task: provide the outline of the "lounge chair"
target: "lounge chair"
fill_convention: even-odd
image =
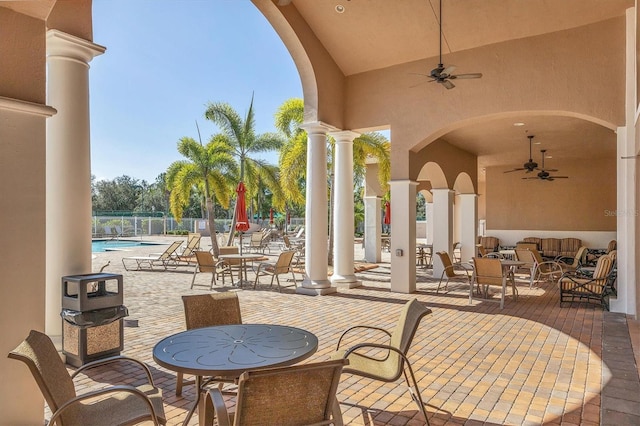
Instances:
[[[608,297],[615,292],[613,285],[616,277],[614,265],[614,261],[609,254],[599,257],[595,268],[591,277],[586,277],[578,271],[564,273],[558,281],[560,292],[560,307],[564,303],[584,300],[588,302],[599,302],[603,309],[609,310]]]
[[[176,253],[175,257],[177,261],[181,264],[185,264],[189,265],[195,263],[196,261],[194,252],[199,249],[200,245],[201,237],[201,233],[189,233],[186,246],[180,253]]]
[[[32,330],[27,338],[17,347],[9,353],[8,357],[25,363],[28,367],[53,414],[48,425],[126,425],[149,421],[156,425],[166,424],[161,389],[155,387],[150,370],[144,363],[128,357],[120,356],[112,357],[88,363],[79,368],[70,376],[53,343],[46,334]],[[79,374],[86,374],[87,369],[113,363],[133,365],[146,373],[147,383],[137,387],[123,383],[77,395],[73,379]]]
[[[127,271],[147,269],[154,269],[154,266],[159,266],[166,270],[169,265],[176,265],[175,253],[178,248],[182,245],[182,241],[174,241],[163,253],[156,255],[123,257],[122,260],[123,265]],[[126,260],[136,264],[136,269],[130,269],[125,261]]]

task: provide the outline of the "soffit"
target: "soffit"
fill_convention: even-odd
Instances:
[[[29,1],[4,1],[0,2],[0,7],[6,8],[14,11],[18,13],[42,20],[46,20],[56,1],[57,0],[31,0]]]

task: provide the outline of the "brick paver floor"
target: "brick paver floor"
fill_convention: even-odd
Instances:
[[[327,360],[334,349],[340,333],[353,324],[368,324],[391,329],[396,322],[399,310],[406,301],[416,298],[434,311],[422,321],[409,353],[432,425],[552,425],[640,424],[640,411],[638,371],[631,348],[627,355],[617,349],[629,335],[625,317],[582,305],[559,308],[557,286],[542,281],[530,289],[524,278],[518,285],[520,296],[516,303],[507,297],[504,310],[499,309],[499,294],[490,301],[478,299],[469,305],[467,284],[451,283],[448,292],[436,294],[437,280],[432,278],[430,270],[418,268],[418,291],[413,294],[390,293],[389,253],[377,268],[356,274],[364,285],[325,296],[304,296],[289,288],[279,293],[264,283],[255,290],[216,286],[213,291],[238,291],[244,323],[269,323],[291,325],[312,331],[319,339],[319,349],[307,362]],[[193,386],[186,386],[181,397],[175,397],[175,374],[157,365],[152,358],[152,348],[162,337],[184,330],[184,316],[180,295],[207,293],[208,287],[189,289],[193,269],[183,267],[173,271],[125,271],[121,263],[122,256],[162,251],[163,247],[138,247],[126,252],[98,253],[93,263],[94,272],[110,260],[105,272],[124,274],[125,304],[129,310],[128,320],[137,320],[137,326],[126,326],[124,354],[146,361],[151,368],[156,384],[163,389],[166,414],[170,425],[181,424],[194,397]],[[346,425],[418,425],[424,423],[402,380],[389,384],[344,374],[337,392]],[[82,389],[97,386],[131,375],[130,371],[110,371],[77,380]],[[609,356],[611,362],[603,362],[603,332],[615,335]],[[209,283],[210,274],[198,274],[196,283]],[[356,262],[362,258],[361,248],[356,244]],[[168,244],[169,238],[151,238]],[[136,384],[139,376],[127,379]],[[198,424],[196,415],[189,424]],[[270,256],[275,259],[277,248]]]

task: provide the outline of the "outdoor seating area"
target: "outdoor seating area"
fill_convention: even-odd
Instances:
[[[457,424],[469,422],[497,424],[601,424],[601,415],[615,415],[632,420],[640,418],[640,412],[618,412],[608,396],[615,394],[617,398],[635,398],[627,391],[621,396],[618,389],[640,389],[640,380],[627,373],[635,369],[631,344],[625,351],[622,344],[613,352],[603,351],[608,338],[621,338],[605,331],[615,323],[618,330],[625,315],[610,313],[595,304],[577,302],[560,304],[560,292],[557,282],[542,281],[530,289],[527,274],[513,274],[518,300],[508,299],[500,309],[501,290],[490,285],[469,302],[469,284],[448,285],[448,292],[439,292],[440,277],[434,277],[432,270],[417,268],[418,290],[411,295],[390,292],[389,255],[385,255],[378,268],[358,273],[362,286],[319,297],[300,295],[293,286],[278,291],[267,282],[257,281],[256,287],[233,285],[229,282],[209,288],[210,276],[198,273],[194,280],[205,285],[191,287],[194,270],[186,268],[126,271],[117,260],[123,253],[105,252],[93,261],[96,266],[111,260],[109,272],[124,273],[125,302],[135,326],[125,326],[124,355],[138,359],[149,366],[156,387],[162,390],[165,417],[168,425],[180,425],[193,409],[188,425],[199,424],[200,416],[209,416],[216,400],[216,414],[233,408],[242,390],[234,386],[230,392],[210,392],[204,404],[210,410],[195,408],[197,386],[182,386],[183,380],[177,381],[177,372],[156,362],[153,349],[167,337],[193,329],[188,320],[195,315],[218,310],[197,308],[188,312],[186,300],[219,299],[234,301],[236,316],[229,327],[243,327],[250,324],[270,324],[303,331],[317,337],[317,343],[296,365],[312,367],[337,357],[336,346],[345,351],[357,343],[398,346],[406,358],[405,373],[398,369],[397,361],[388,369],[353,360],[342,368],[336,394],[344,425],[425,425],[425,414],[430,425]],[[122,380],[138,383],[145,375],[128,369],[98,367],[96,374],[79,377],[75,385],[91,391]],[[394,336],[386,342],[358,329],[352,330],[353,338],[340,342],[343,331],[357,324],[380,329]],[[404,311],[414,299],[413,306],[421,314],[404,317]],[[144,256],[147,248],[133,248],[131,255]],[[279,256],[275,251],[266,257],[274,263]],[[383,352],[363,352],[375,359]],[[615,372],[625,367],[625,379]],[[285,376],[290,367],[280,367]],[[510,281],[507,296],[513,291]],[[566,370],[566,365],[581,366]],[[416,390],[407,393],[407,386]]]

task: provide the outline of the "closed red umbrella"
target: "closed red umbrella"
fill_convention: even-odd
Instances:
[[[270,208],[269,224],[270,222],[271,226],[274,222],[274,212],[273,208]]]
[[[383,223],[386,225],[390,225],[391,221],[390,203],[387,201],[385,204],[385,211]]]
[[[240,232],[240,254],[242,254],[242,233],[248,230],[249,226],[245,202],[245,195],[246,189],[243,182],[239,182],[236,190],[237,194],[237,199],[236,203],[235,212],[236,222],[235,229]]]

